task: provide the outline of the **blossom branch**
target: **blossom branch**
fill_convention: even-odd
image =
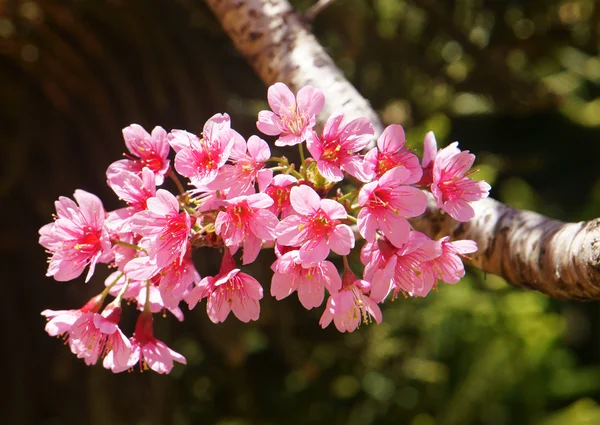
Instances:
[[[600,299],[600,219],[579,223],[563,223],[532,212],[513,209],[489,198],[475,204],[475,216],[469,223],[459,223],[431,204],[423,217],[412,221],[415,227],[432,237],[444,234],[457,238],[467,238],[477,241],[480,250],[471,257],[470,264],[484,271],[501,276],[516,286],[534,289],[556,298],[570,298],[582,300]],[[339,111],[351,117],[367,116],[373,123],[377,135],[384,128],[377,114],[368,103],[345,78],[315,38],[306,28],[286,0],[226,0],[222,1],[208,0],[209,5],[236,46],[254,68],[267,86],[281,80],[296,90],[305,85],[317,86],[327,95],[323,117]]]

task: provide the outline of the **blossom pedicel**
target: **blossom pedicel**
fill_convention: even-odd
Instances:
[[[490,185],[469,178],[475,156],[459,149],[456,142],[438,151],[433,132],[426,135],[422,163],[405,145],[405,133],[400,125],[389,125],[368,153],[361,155],[375,133],[367,118],[350,119],[341,114],[329,118],[320,137],[313,129],[326,99],[320,89],[304,86],[296,96],[281,82],[268,89],[269,111],[260,111],[256,127],[268,136],[278,136],[275,146],[299,145],[300,157],[304,159],[303,142],[311,155],[296,166],[283,157],[272,157],[268,143],[254,134],[247,141],[232,128],[228,114],[216,114],[207,121],[200,136],[179,129],[168,133],[159,126],[149,133],[136,123],[123,129],[128,156],[108,166],[107,183],[127,206],[107,213],[96,195],[76,189],[74,199],[59,197],[53,222],[41,227],[39,242],[50,255],[47,275],[61,282],[76,279],[87,269],[87,282],[100,262],[115,270],[106,280],[104,288],[80,309],[41,312],[48,320],[45,331],[52,336],[64,336],[72,352],[90,365],[102,358],[104,367],[116,373],[136,367],[169,374],[175,362],[186,364],[185,358],[154,337],[153,316],[168,310],[180,320],[184,318],[179,306],[183,300],[191,310],[206,297],[208,317],[216,323],[226,320],[230,312],[244,323],[259,318],[263,288],[257,280],[237,267],[235,256],[244,265],[255,261],[261,248],[274,247],[276,255],[270,292],[278,301],[296,292],[305,309],[323,308],[320,323],[323,328],[333,322],[340,332],[352,332],[362,323],[383,321],[379,303],[402,294],[423,297],[441,281],[455,285],[465,273],[461,257],[478,250],[474,241],[434,240],[412,228],[409,219],[425,213],[430,191],[438,207],[460,222],[475,216],[471,203],[487,197]],[[200,276],[194,265],[193,254],[198,247],[213,247],[222,253],[221,271],[215,276]],[[130,304],[140,312],[133,334],[128,338],[120,328],[121,309]],[[346,256],[358,248],[365,273],[357,278]],[[359,185],[346,193],[330,191],[348,173]],[[169,176],[180,190],[177,196],[160,187]],[[178,175],[190,179],[186,189]],[[171,148],[175,153],[173,162],[168,159]]]

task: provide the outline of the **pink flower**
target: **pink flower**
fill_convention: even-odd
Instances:
[[[153,173],[149,168],[145,167],[139,175],[125,170],[119,172],[108,176],[107,182],[120,199],[128,203],[132,210],[136,212],[146,209],[146,203],[149,198],[155,196],[156,192],[156,187]]]
[[[358,152],[367,146],[374,133],[372,125],[367,118],[357,118],[348,123],[345,119],[343,113],[330,118],[326,124],[321,138],[313,131],[307,140],[307,148],[317,163],[318,170],[327,180],[335,182],[343,180],[343,170],[364,182],[369,181],[371,177],[364,168],[363,160]]]
[[[436,283],[436,276],[434,272],[430,261],[438,257],[442,254],[441,243],[432,240],[422,233],[413,231],[410,235],[408,242],[401,248],[396,251],[397,258],[393,281],[394,283],[394,298],[400,291],[413,296],[426,296]]]
[[[409,171],[409,175],[404,182],[404,184],[413,184],[418,182],[421,178],[422,174],[422,170],[417,157],[404,146],[405,142],[405,134],[401,125],[389,125],[377,140],[377,147],[370,150],[364,157],[364,165],[367,173],[374,178],[380,178],[388,171],[398,166],[402,166]]]
[[[154,289],[159,292],[159,298],[160,308],[151,310],[156,312],[163,308],[167,308],[177,315],[174,311],[187,293],[191,285],[200,281],[200,277],[192,261],[191,248],[189,244],[182,263],[178,259],[160,270],[148,257],[139,257],[132,260],[127,264],[124,270],[127,277],[136,281],[142,281],[151,280]],[[143,303],[145,300],[145,296],[137,296],[139,302]],[[146,289],[142,288],[138,292],[140,293]]]
[[[246,323],[252,320],[257,320],[260,312],[259,300],[263,297],[263,290],[259,282],[249,275],[235,268],[235,262],[229,251],[225,250],[219,274],[213,277],[205,277],[190,293],[186,298],[190,310],[203,298],[208,298],[207,311],[209,318],[215,323],[224,322],[231,310],[239,320]]]
[[[41,312],[42,315],[49,319],[45,327],[45,331],[51,336],[57,336],[69,332],[74,324],[82,315],[90,313],[92,314],[98,312],[102,304],[103,299],[102,295],[97,295],[89,300],[84,306],[79,309],[71,310],[64,310],[56,311],[47,309]]]
[[[192,223],[189,214],[185,211],[179,212],[179,204],[176,198],[168,191],[159,188],[154,197],[148,199],[147,204],[148,209],[137,213],[131,219],[131,226],[132,230],[144,236],[139,243],[148,253],[151,258],[155,260],[157,267],[162,268],[177,260],[181,263],[185,255]]]
[[[82,315],[73,325],[70,331],[69,343],[72,351],[79,358],[83,358],[87,365],[91,365],[96,363],[99,357],[112,350],[115,364],[122,367],[126,365],[131,353],[131,345],[129,341],[118,327],[121,314],[121,309],[118,305],[110,304],[101,314],[97,313],[90,313]]]
[[[490,185],[484,181],[474,181],[468,178],[468,172],[476,157],[468,151],[459,151],[458,143],[454,142],[445,148],[440,150],[433,159],[431,191],[436,201],[437,206],[445,211],[457,221],[467,221],[474,217],[475,213],[470,203],[486,198],[489,194]],[[428,145],[426,149],[427,155],[423,160],[427,164],[431,161],[430,157],[432,148]],[[436,141],[430,138],[429,145]]]
[[[408,186],[401,185],[411,176],[410,171],[403,167],[396,167],[386,172],[379,180],[367,184],[359,191],[358,204],[363,207],[359,213],[357,219],[358,228],[361,234],[367,241],[371,242],[375,240],[378,228],[396,247],[401,247],[408,239],[411,227],[405,217],[412,217],[420,215],[425,211],[427,204],[427,196],[421,190]]]
[[[82,190],[75,190],[74,197],[77,202],[65,197],[61,197],[55,203],[57,213],[55,221],[42,227],[39,231],[40,236],[39,243],[47,249],[51,254],[47,276],[52,276],[58,281],[67,281],[77,278],[89,264],[90,267],[85,281],[89,281],[95,270],[95,266],[98,261],[109,262],[112,258],[111,246],[108,232],[103,226],[106,214],[100,199],[94,195]]]
[[[247,195],[255,192],[253,184],[258,183],[259,189],[262,192],[269,183],[273,177],[273,170],[265,168],[265,161],[270,158],[271,153],[267,143],[257,136],[251,136],[246,144],[245,142],[241,151],[238,151],[235,145],[229,158],[235,165],[225,164],[221,169],[217,178],[211,183],[210,187],[216,189],[229,189],[228,197],[243,195]]]
[[[376,302],[366,295],[370,289],[370,283],[366,281],[357,279],[355,275],[347,268],[344,273],[342,287],[340,291],[331,295],[328,300],[326,308],[322,315],[319,323],[323,329],[333,321],[339,332],[352,332],[359,326],[361,322],[368,323],[373,319],[379,324],[382,320],[382,314],[380,309]]]
[[[156,195],[155,176],[147,167],[142,170],[141,176],[137,174],[127,171],[123,171],[113,174],[108,177],[108,184],[119,197],[121,199],[127,202],[129,206],[112,211],[108,213],[104,225],[110,233],[111,239],[118,239],[127,242],[125,239],[132,239],[136,238],[131,234],[131,229],[129,224],[132,216],[136,213],[146,209],[148,199]],[[116,246],[115,253],[119,250],[123,252],[122,247]]]
[[[140,367],[144,369],[149,368],[158,373],[170,373],[174,365],[174,361],[184,364],[186,364],[185,357],[169,348],[165,343],[155,338],[153,334],[152,318],[152,314],[144,312],[139,315],[136,325],[134,334],[130,341],[131,345],[131,353],[125,365],[116,362],[116,356],[114,350],[110,352],[104,359],[103,366],[108,369],[111,369],[115,374],[131,368],[140,362]]]
[[[82,316],[85,312],[80,309],[76,310],[58,310],[58,311],[46,309],[40,313],[42,315],[49,319],[45,327],[45,331],[51,336],[57,336],[69,331],[77,319]]]
[[[299,300],[304,307],[309,310],[322,304],[324,297],[324,289],[327,288],[330,293],[336,293],[340,288],[342,283],[337,270],[333,263],[327,261],[323,261],[312,267],[307,268],[303,268],[297,249],[286,253],[277,259],[271,267],[274,272],[271,285],[271,295],[280,300],[297,291]]]
[[[173,130],[169,135],[169,142],[177,153],[175,159],[175,169],[183,176],[190,178],[192,184],[198,187],[203,187],[215,180],[221,167],[225,164],[229,157],[235,143],[245,143],[241,135],[230,128],[230,120],[228,115],[216,114],[207,121],[204,127],[202,140],[193,134],[180,130]]]
[[[431,261],[431,267],[435,272],[437,277],[446,283],[451,284],[457,283],[465,274],[464,264],[460,257],[477,251],[477,245],[474,241],[468,240],[462,240],[450,242],[449,237],[445,237],[439,240],[442,248],[442,254]]]
[[[322,91],[307,85],[299,90],[296,98],[285,84],[279,82],[269,87],[267,96],[269,104],[273,112],[264,110],[258,113],[257,128],[265,134],[273,136],[280,136],[275,143],[276,146],[292,146],[301,143],[307,139],[316,122],[316,115],[321,112],[325,100]]]
[[[292,187],[296,185],[298,181],[295,177],[285,174],[275,175],[269,185],[263,191],[273,199],[274,203],[269,209],[271,212],[277,216],[281,215],[282,219],[294,213],[290,200],[290,192]]]
[[[219,212],[215,224],[215,232],[223,238],[225,245],[235,251],[240,244],[244,244],[243,264],[248,264],[255,260],[262,246],[263,240],[268,241],[274,240],[276,236],[275,230],[278,223],[277,217],[266,209],[273,204],[273,200],[267,195],[263,193],[246,196],[241,196],[225,201],[227,210]]]
[[[167,132],[162,128],[157,126],[153,130],[151,135],[146,132],[143,127],[137,124],[133,124],[123,129],[123,135],[126,146],[132,156],[127,159],[117,161],[110,165],[107,171],[107,175],[110,181],[111,176],[123,171],[127,171],[139,174],[145,166],[150,169],[155,177],[155,181],[156,185],[161,185],[164,180],[164,175],[168,172],[169,166],[169,160],[167,159],[169,152],[169,144],[167,140]]]
[[[442,254],[441,243],[432,240],[420,232],[411,231],[408,241],[400,248],[396,248],[386,239],[380,238],[376,242],[366,244],[361,251],[361,260],[365,266],[364,278],[372,282],[371,298],[379,302],[383,301],[392,289],[394,299],[401,292],[414,296],[426,296],[436,283],[436,274],[431,261]],[[389,278],[391,272],[392,273],[391,264],[393,264],[393,274],[391,282]]]
[[[179,304],[187,293],[191,285],[200,281],[200,277],[192,261],[191,250],[189,250],[181,264],[176,261],[166,268],[162,270],[158,288],[165,306],[169,309],[177,308]]]
[[[395,254],[397,249],[385,239],[378,239],[378,241],[366,243],[361,250],[361,260],[365,267],[363,276],[366,281],[371,282],[371,289],[370,296],[373,301],[379,303],[384,301],[394,287],[394,279],[395,270],[398,258]]]
[[[326,259],[331,250],[340,255],[347,255],[354,246],[355,241],[353,233],[349,226],[341,223],[340,220],[347,218],[347,213],[342,205],[332,199],[320,199],[319,195],[311,188],[305,185],[292,187],[290,196],[291,204],[294,209],[299,215],[291,215],[281,221],[277,227],[278,243],[287,246],[300,246],[299,257],[305,267],[313,266]]]

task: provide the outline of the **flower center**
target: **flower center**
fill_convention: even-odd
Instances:
[[[233,221],[236,222],[237,226],[242,227],[247,220],[247,216],[250,211],[247,201],[244,200],[228,208],[228,212]]]
[[[309,223],[310,225],[313,237],[328,236],[331,231],[339,224],[339,221],[331,219],[322,209],[319,209],[313,217],[312,216]]]
[[[399,156],[395,153],[381,153],[378,157],[377,165],[376,166],[376,170],[377,176],[381,177],[386,172],[393,168],[398,167],[396,166],[402,165],[399,160]]]
[[[389,208],[390,206],[389,197],[390,199],[390,188],[385,188],[379,187],[373,191],[367,202],[366,207],[370,209],[374,209]]]
[[[167,232],[172,236],[170,237],[175,237],[181,234],[186,232],[187,228],[185,217],[185,213],[182,212],[178,214],[174,214],[170,216],[167,225]]]
[[[330,142],[325,142],[325,144],[321,158],[329,162],[338,163],[341,150],[341,146],[338,140],[335,140]]]
[[[162,158],[158,157],[154,151],[151,151],[152,156],[147,157],[142,160],[144,166],[148,167],[151,171],[156,172],[161,170],[163,165],[163,163]]]
[[[290,192],[284,188],[279,186],[269,186],[265,191],[273,200],[278,212],[282,210],[286,206],[290,205]]]
[[[456,177],[448,180],[443,180],[437,184],[442,193],[442,198],[443,202],[452,201],[461,197],[461,192],[457,186],[457,182],[460,179]]]
[[[85,245],[90,245],[94,246],[98,244],[99,244],[99,231],[95,230],[88,226],[87,225],[84,229],[84,236],[79,240],[80,244]]]
[[[306,127],[307,123],[306,117],[304,113],[299,114],[296,112],[290,117],[282,117],[283,124],[289,132],[295,135],[300,136],[304,128]]]

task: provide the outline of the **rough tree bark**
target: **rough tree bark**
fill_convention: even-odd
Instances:
[[[577,223],[565,223],[528,211],[521,211],[504,205],[491,198],[475,203],[476,217],[467,223],[459,223],[441,211],[431,202],[425,215],[413,221],[414,227],[434,238],[450,235],[454,239],[472,239],[478,243],[479,250],[470,259],[469,264],[486,272],[499,275],[515,286],[537,290],[555,298],[585,300],[600,299],[600,219]],[[376,112],[346,79],[286,0],[206,0],[236,46],[267,85],[282,81],[295,90],[305,85],[317,86],[326,94],[327,102],[323,113],[324,117],[340,111],[350,116],[365,116],[371,119],[379,134],[383,126]]]

